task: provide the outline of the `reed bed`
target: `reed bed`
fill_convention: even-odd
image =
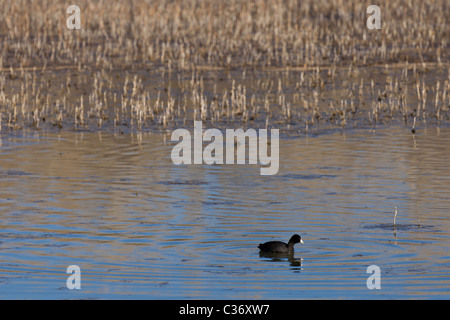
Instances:
[[[298,1],[288,0],[242,1],[185,0],[161,1],[77,1],[81,10],[81,30],[67,30],[66,1],[0,1],[0,41],[2,48],[0,59],[0,130],[63,128],[74,130],[157,130],[185,125],[192,120],[202,120],[218,126],[238,123],[242,125],[271,126],[306,131],[322,126],[340,127],[402,123],[415,129],[424,123],[447,124],[450,116],[449,83],[449,51],[450,28],[446,21],[449,1],[380,1],[382,30],[369,30],[366,26],[366,9],[371,3],[358,1]]]

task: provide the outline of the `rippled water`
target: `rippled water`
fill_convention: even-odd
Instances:
[[[450,291],[450,167],[450,128],[430,128],[418,131],[414,137],[408,129],[398,127],[375,130],[334,131],[316,136],[280,135],[280,170],[276,176],[260,176],[259,165],[206,165],[174,166],[169,155],[173,146],[168,135],[151,133],[121,134],[92,132],[30,133],[24,132],[0,136],[0,298],[60,298],[241,299],[358,298],[448,298]],[[275,240],[287,241],[293,233],[300,233],[305,243],[296,245],[295,255],[286,257],[260,256],[257,246],[260,242]],[[81,290],[68,290],[66,268],[74,263],[81,268]],[[369,290],[366,285],[368,266],[374,264],[381,268],[381,290]],[[395,231],[392,226],[395,206],[398,210]]]

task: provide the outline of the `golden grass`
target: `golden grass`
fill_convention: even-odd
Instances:
[[[99,66],[120,65],[136,62],[159,61],[174,66],[189,68],[193,65],[234,67],[253,66],[273,66],[277,67],[348,63],[359,64],[406,61],[413,62],[448,61],[448,41],[450,33],[447,21],[448,2],[444,0],[432,1],[380,1],[382,30],[367,30],[366,25],[366,9],[370,2],[364,1],[338,1],[318,0],[302,1],[284,0],[246,1],[242,0],[226,1],[201,0],[155,1],[93,1],[81,0],[76,3],[81,9],[82,30],[75,32],[66,28],[66,1],[2,0],[0,4],[4,9],[0,14],[0,26],[3,49],[2,56],[3,69],[11,64],[14,68],[48,64],[95,64]]]
[[[447,22],[448,1],[380,1],[382,30],[368,30],[366,25],[368,1],[318,0],[300,1],[286,0],[244,1],[184,0],[162,1],[76,1],[81,10],[81,30],[67,30],[66,1],[0,0],[0,41],[2,49],[0,57],[0,112],[3,129],[67,127],[79,130],[110,127],[126,127],[138,130],[180,125],[195,118],[216,123],[240,122],[244,125],[258,121],[263,125],[291,126],[310,129],[320,124],[335,126],[374,125],[394,120],[412,124],[413,119],[441,124],[449,119],[449,51],[450,28]]]

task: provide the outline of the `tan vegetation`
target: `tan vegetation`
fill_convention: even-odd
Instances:
[[[81,30],[69,30],[66,26],[66,1],[0,0],[0,44],[0,117],[4,130],[53,127],[81,130],[107,127],[140,130],[178,126],[196,118],[217,123],[239,122],[245,125],[252,122],[262,126],[276,125],[307,130],[322,125],[332,126],[373,125],[394,121],[417,125],[426,121],[440,124],[449,120],[449,49],[450,29],[447,21],[448,1],[380,1],[382,30],[369,30],[366,26],[366,9],[371,3],[363,1],[278,0],[252,1],[175,0],[171,1],[76,1],[81,10]]]

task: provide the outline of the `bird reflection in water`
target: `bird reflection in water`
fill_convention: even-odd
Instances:
[[[298,258],[294,257],[294,252],[282,252],[284,253],[276,252],[266,252],[260,251],[259,254],[260,257],[269,259],[274,262],[282,262],[287,260],[289,263],[291,267],[301,267],[302,265],[302,258]]]

